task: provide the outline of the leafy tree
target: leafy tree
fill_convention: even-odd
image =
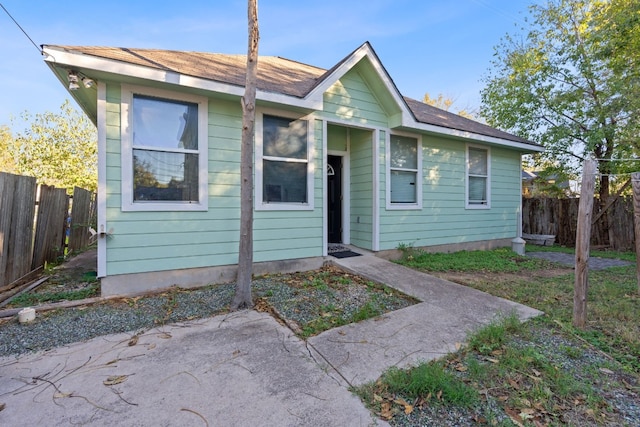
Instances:
[[[621,149],[625,153],[620,156],[629,157],[640,153],[640,121],[637,117],[640,113],[640,3],[636,0],[613,0],[599,5],[596,11],[599,22],[595,35],[600,46],[600,59],[606,62],[614,78],[618,81],[619,89],[627,108],[628,116],[622,118],[623,126],[619,127],[618,137]],[[624,171],[633,172],[640,170],[640,164],[636,163],[632,164],[622,164]]]
[[[437,98],[433,98],[426,92],[422,101],[427,104],[446,111],[450,111],[451,108],[456,101],[450,98],[451,97],[446,97],[441,93],[438,94]],[[470,113],[463,109],[457,111],[456,115],[457,114],[465,118],[474,119],[474,116]]]
[[[158,187],[159,184],[152,170],[151,164],[147,161],[141,160],[136,156],[134,154],[133,158],[134,180],[134,187]]]
[[[9,139],[8,150],[14,158],[15,173],[36,177],[39,183],[52,185],[72,191],[74,186],[81,187],[93,191],[97,190],[97,136],[95,127],[84,115],[71,107],[70,103],[67,99],[60,108],[60,112],[56,113],[51,112],[39,113],[34,116],[25,111],[21,117],[27,125],[26,130]]]
[[[495,58],[483,89],[481,113],[488,123],[540,143],[547,148],[540,158],[576,171],[581,164],[574,159],[593,156],[599,160],[599,195],[603,204],[610,193],[610,174],[624,171],[625,163],[612,161],[638,154],[638,99],[627,94],[636,93],[639,82],[637,78],[638,50],[626,45],[637,47],[640,40],[637,6],[636,0],[551,0],[545,5],[533,5],[530,10],[533,19],[527,34],[523,36],[506,36],[496,48]],[[634,136],[636,140],[635,145],[627,144]],[[611,29],[610,21],[620,24]]]
[[[7,126],[0,126],[0,171],[4,172],[13,173],[17,173],[16,162],[14,158],[14,152],[13,148],[14,144],[13,137],[10,130]]]

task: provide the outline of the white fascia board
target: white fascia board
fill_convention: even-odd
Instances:
[[[421,123],[414,120],[409,121],[402,125],[409,128],[416,129],[438,134],[455,137],[477,142],[483,142],[489,144],[518,149],[529,152],[543,152],[545,147],[535,146],[528,144],[490,136],[459,130],[428,124]]]
[[[214,81],[197,77],[185,75],[170,71],[166,71],[104,58],[100,58],[80,53],[74,53],[55,49],[45,48],[45,61],[49,62],[51,67],[84,68],[118,75],[171,84],[214,92],[242,97],[245,91],[244,87]],[[318,110],[322,109],[322,96],[318,99],[302,99],[297,97],[258,90],[255,99],[287,105]]]

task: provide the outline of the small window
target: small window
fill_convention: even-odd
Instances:
[[[256,130],[261,133],[261,144],[257,148],[258,160],[261,164],[261,181],[259,199],[262,203],[262,207],[270,205],[275,208],[277,204],[286,205],[285,210],[291,206],[309,206],[310,156],[308,138],[308,121],[274,116],[262,115],[261,127]]]
[[[123,210],[199,210],[206,209],[206,124],[206,115],[200,110],[207,107],[205,103],[159,97],[159,96],[131,92],[122,97],[127,106],[123,110]]]
[[[489,193],[490,173],[489,150],[487,149],[469,146],[467,149],[467,208],[489,208]]]
[[[390,140],[388,154],[388,169],[389,173],[388,198],[389,202],[388,207],[393,208],[419,207],[420,195],[421,188],[420,183],[420,167],[421,161],[420,150],[420,143],[418,139],[412,137],[395,135],[391,135]]]

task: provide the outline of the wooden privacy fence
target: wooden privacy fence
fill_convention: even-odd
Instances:
[[[41,267],[47,262],[52,262],[65,255],[65,251],[75,251],[88,246],[90,237],[89,228],[95,217],[95,195],[89,191],[76,187],[72,198],[67,195],[66,190],[44,185],[36,185],[36,178],[0,172],[0,288],[16,281]]]
[[[576,231],[578,214],[579,198],[554,199],[550,198],[523,198],[523,233],[532,234],[547,234],[556,236],[556,243],[565,246],[574,247],[576,242]],[[634,238],[633,197],[617,197],[604,213],[601,204],[598,199],[594,199],[592,218],[596,220],[592,225],[590,244],[594,246],[609,247],[615,250],[633,250],[635,242]]]

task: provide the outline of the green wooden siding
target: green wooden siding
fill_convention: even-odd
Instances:
[[[346,152],[348,149],[348,133],[349,131],[347,127],[328,124],[327,127],[327,149],[329,150]]]
[[[209,210],[205,212],[122,212],[120,208],[121,200],[120,189],[121,183],[119,114],[114,114],[112,123],[108,118],[108,136],[108,153],[107,227],[113,230],[113,234],[108,240],[107,275],[231,264],[236,263],[239,232],[239,170],[241,126],[241,109],[239,103],[209,100],[208,176]],[[107,93],[107,110],[120,111],[120,89],[118,85],[109,85]]]
[[[349,152],[350,170],[350,205],[349,220],[351,244],[372,251],[374,244],[374,199],[379,207],[379,250],[393,249],[402,243],[426,246],[515,237],[516,231],[516,214],[520,201],[520,152],[491,147],[491,210],[465,210],[465,143],[456,139],[423,135],[423,210],[386,210],[386,141],[389,123],[397,123],[398,110],[377,74],[368,63],[356,65],[324,94],[324,108],[311,122],[313,149],[313,210],[254,210],[254,262],[322,256],[324,187],[323,119],[327,121],[327,151]],[[121,207],[121,148],[120,85],[108,83],[106,109],[106,228],[112,233],[107,240],[107,275],[237,264],[240,208],[240,156],[242,113],[239,101],[209,98],[208,135],[208,211],[201,212],[122,212]],[[374,164],[379,171],[378,192],[374,195]],[[378,135],[378,158],[374,158],[374,139]]]
[[[107,228],[113,231],[107,242],[107,275],[236,264],[239,237],[240,197],[240,153],[242,114],[240,103],[213,99],[209,99],[208,154],[208,212],[122,212],[121,207],[120,85],[108,84],[107,93]],[[309,257],[322,255],[322,121],[314,121],[315,158],[314,190],[315,208],[311,211],[256,211],[254,225],[254,262]]]
[[[313,191],[314,205],[314,210],[302,210],[254,211],[254,258],[255,262],[322,256],[323,217],[323,199],[322,184],[323,180],[322,155],[322,120],[313,120],[308,124],[313,130],[312,134],[314,151],[313,162],[314,166]]]
[[[364,78],[358,70],[358,66],[354,68],[345,74],[340,80],[330,87],[324,95],[324,112],[329,114],[342,121],[347,121],[359,126],[368,126],[385,127],[389,124],[387,115],[376,98],[373,94]]]
[[[351,242],[353,245],[367,249],[372,249],[373,215],[373,132],[356,129],[350,129],[351,152],[350,161],[351,181],[350,196],[350,205],[351,209],[350,216]]]
[[[466,146],[464,142],[424,135],[423,140],[423,211],[400,210],[400,211],[381,209],[380,228],[380,250],[396,248],[401,243],[417,246],[427,246],[462,243],[515,237],[517,230],[517,212],[520,202],[520,153],[516,151],[491,147],[491,209],[465,209],[465,154]]]

